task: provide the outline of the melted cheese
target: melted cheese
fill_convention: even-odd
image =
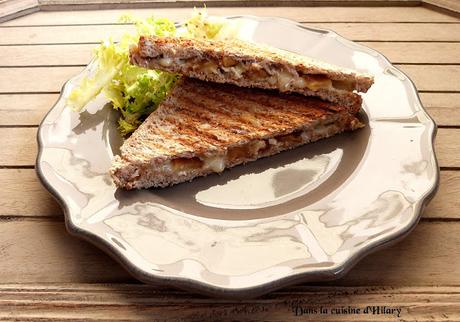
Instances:
[[[291,87],[303,89],[301,88],[307,88],[314,91],[321,89],[332,89],[332,81],[324,76],[319,76],[315,75],[311,76],[307,75],[303,76],[294,75],[289,73],[285,71],[277,72],[277,78],[278,88],[282,91],[286,91]]]
[[[230,57],[224,56],[222,59],[222,64],[224,67],[228,67],[235,66],[237,63],[238,62],[234,59]]]
[[[213,157],[209,157],[205,159],[204,160],[203,168],[206,169],[210,169],[215,172],[222,172],[225,168],[225,156],[215,156]]]
[[[200,169],[202,167],[203,163],[199,158],[195,157],[196,158],[179,158],[171,160],[171,168],[175,171],[179,172],[184,171],[196,169]]]
[[[218,66],[214,62],[208,61],[207,62],[203,64],[199,67],[200,71],[207,73],[217,73],[218,71]]]
[[[223,67],[223,69],[227,71],[231,71],[238,79],[242,77],[245,70],[244,66],[241,64],[239,64],[232,67]]]
[[[321,78],[319,79],[311,77],[305,76],[303,78],[305,82],[305,87],[306,87],[311,90],[325,89],[329,89],[332,88],[332,82],[330,79],[326,78]]]
[[[294,80],[293,85],[298,88],[304,88],[308,85],[307,84],[304,78],[300,77],[299,77]]]
[[[173,59],[166,57],[159,59],[159,64],[164,67],[170,67],[173,63]]]
[[[340,90],[353,91],[354,87],[353,82],[332,80],[321,74],[317,74],[299,75],[295,72],[294,74],[284,70],[265,71],[259,64],[255,63],[248,67],[241,63],[237,63],[233,58],[223,57],[219,64],[211,60],[202,60],[198,61],[191,59],[186,60],[180,59],[174,59],[167,57],[159,58],[159,64],[164,67],[169,67],[174,64],[181,65],[188,64],[193,70],[197,70],[204,73],[219,74],[219,65],[221,69],[227,73],[232,73],[234,78],[239,79],[246,76],[253,80],[264,81],[272,85],[276,84],[279,90],[283,92],[293,88],[303,89],[304,88],[314,91],[321,89],[336,89]]]
[[[313,133],[313,136],[318,137],[326,137],[330,136],[330,133],[332,133],[337,130],[337,126],[334,124],[330,124],[332,125],[318,125],[315,129]]]
[[[282,91],[284,91],[288,89],[292,81],[293,82],[294,81],[294,77],[290,73],[283,71],[277,73],[278,88]]]
[[[353,91],[355,86],[353,83],[354,82],[346,81],[342,81],[332,80],[332,87],[333,87],[340,90]]]

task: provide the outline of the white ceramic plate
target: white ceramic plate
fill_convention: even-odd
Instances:
[[[85,113],[77,114],[65,108],[65,99],[80,79],[94,68],[94,62],[64,85],[60,99],[41,123],[38,133],[39,151],[36,168],[43,183],[59,201],[64,209],[67,227],[70,233],[89,240],[109,253],[137,278],[146,282],[163,282],[213,295],[244,297],[255,296],[292,283],[335,279],[341,277],[363,256],[380,247],[400,239],[414,228],[428,199],[435,193],[438,182],[439,173],[433,147],[436,126],[424,110],[412,82],[380,53],[347,40],[331,31],[306,27],[288,20],[276,18],[247,17],[253,26],[246,36],[254,41],[314,57],[338,65],[373,74],[376,82],[364,97],[362,117],[366,120],[366,128],[353,133],[344,134],[226,171],[221,175],[213,175],[169,188],[126,192],[115,188],[107,171],[122,142],[116,128],[116,115],[102,97],[89,104]]]

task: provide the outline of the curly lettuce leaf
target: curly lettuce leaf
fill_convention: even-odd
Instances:
[[[222,18],[211,19],[207,16],[205,11],[200,11],[195,9],[190,19],[185,23],[185,27],[178,31],[173,22],[166,18],[158,18],[152,17],[141,19],[128,15],[124,15],[118,20],[123,23],[130,23],[134,25],[136,32],[124,34],[119,42],[115,43],[111,40],[104,41],[94,51],[97,63],[97,68],[93,74],[83,79],[77,88],[72,91],[67,99],[67,105],[75,111],[82,111],[87,104],[102,92],[110,100],[114,109],[120,111],[119,129],[122,134],[126,135],[134,131],[151,112],[155,110],[174,85],[179,76],[175,74],[153,70],[149,70],[129,63],[129,47],[138,43],[140,35],[174,36],[178,35],[195,38],[216,38],[228,23]]]
[[[210,39],[214,39],[219,32],[226,23],[229,23],[224,18],[214,17],[208,17],[208,16],[205,10],[198,10],[194,8],[192,15],[184,24],[185,29],[182,34],[178,33],[182,36],[193,38]]]
[[[83,79],[79,86],[71,92],[67,100],[67,105],[75,111],[81,111],[83,107],[98,95],[112,80],[119,72],[124,62],[123,60],[123,56],[119,49],[115,46],[111,40],[103,43],[96,49],[94,53],[97,59],[98,63],[97,69],[94,75]]]

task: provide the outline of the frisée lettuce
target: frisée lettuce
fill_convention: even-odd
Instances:
[[[125,15],[120,18],[120,22],[134,24],[136,32],[124,34],[119,42],[115,42],[110,39],[103,41],[94,51],[96,67],[93,73],[85,78],[81,82],[69,95],[66,102],[67,106],[76,111],[81,112],[88,103],[101,93],[110,100],[114,109],[118,110],[121,114],[119,121],[119,129],[122,135],[126,135],[134,131],[151,112],[155,110],[174,85],[179,76],[175,74],[154,70],[149,70],[135,65],[131,65],[129,61],[129,50],[130,46],[137,44],[140,35],[174,36],[179,35],[183,37],[215,39],[219,37],[220,31],[225,31],[225,38],[229,37],[229,30],[234,31],[235,27],[231,28],[225,27],[233,23],[223,18],[209,18],[204,10],[195,10],[190,19],[185,22],[183,28],[177,29],[172,21],[166,18],[159,18],[151,17],[144,19],[140,19]]]

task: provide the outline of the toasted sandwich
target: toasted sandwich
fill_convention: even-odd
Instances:
[[[270,47],[237,40],[229,41],[223,41],[174,37],[165,37],[145,36],[140,38],[138,46],[130,49],[131,62],[143,67],[177,73],[190,77],[213,82],[233,84],[242,87],[251,87],[297,93],[308,96],[317,96],[330,102],[336,103],[349,109],[350,113],[355,113],[360,109],[362,100],[358,92],[366,92],[374,82],[372,76],[322,62],[290,52]]]
[[[116,185],[125,189],[163,187],[191,180],[197,177],[220,172],[227,168],[268,156],[345,131],[353,130],[362,127],[362,123],[344,107],[314,98],[295,94],[287,95],[275,91],[244,88],[226,84],[211,83],[183,77],[164,101],[159,106],[122,145],[120,155],[114,158],[110,173]]]

